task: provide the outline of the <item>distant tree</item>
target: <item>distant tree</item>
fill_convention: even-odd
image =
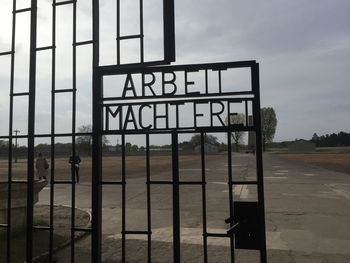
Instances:
[[[314,133],[311,140],[315,142],[316,142],[321,138],[316,134],[318,133]]]
[[[133,152],[137,152],[139,148],[138,145],[132,145],[131,150]]]
[[[121,145],[120,144],[116,144],[115,148],[116,146],[116,152],[121,152]]]
[[[228,149],[228,148],[227,144],[223,143],[219,144],[218,150],[220,151],[218,152],[227,151]]]
[[[131,152],[132,146],[133,145],[129,142],[125,143],[125,151],[127,152]]]
[[[8,149],[9,145],[8,141],[2,140],[0,140],[0,156],[6,156],[8,153]]]
[[[320,136],[318,141],[316,141],[316,146],[319,147],[333,147],[350,146],[350,133],[346,133],[342,131],[337,134],[333,133]]]
[[[235,147],[237,152],[239,151],[239,144],[242,143],[243,139],[244,133],[243,131],[235,131],[231,133],[232,139],[233,139],[235,143]],[[230,125],[237,125],[244,124],[245,122],[245,115],[242,113],[238,113],[238,114],[230,116]],[[229,123],[228,118],[227,117],[225,121],[227,126]]]
[[[43,144],[39,144],[35,146],[35,152],[38,153],[40,152],[46,155],[46,157],[48,157],[48,153],[50,153],[50,145],[49,145],[45,143],[41,143]]]
[[[90,135],[81,135],[79,136],[78,136],[76,141],[78,145],[80,151],[87,152],[89,156],[91,155],[92,143],[92,136]],[[86,125],[83,125],[78,128],[78,133],[92,133],[92,125],[90,124]],[[106,146],[109,142],[106,136],[103,135],[102,138],[102,146]]]
[[[189,151],[193,150],[193,146],[190,142],[186,141],[179,143],[179,148],[180,148],[184,151]]]
[[[350,133],[346,133],[341,131],[342,132],[338,133],[338,140],[339,146],[350,146]]]
[[[266,144],[272,142],[273,139],[276,131],[277,124],[277,120],[275,112],[273,108],[272,107],[268,107],[266,108],[262,108],[261,111],[261,123],[263,150],[267,149],[266,148]]]
[[[8,141],[2,140],[0,140],[0,148],[3,147],[8,147]]]
[[[212,135],[205,135],[204,138],[204,142],[209,144],[216,145],[218,144],[218,138]],[[193,148],[194,147],[201,144],[201,135],[199,134],[193,135],[190,141],[190,145],[191,144]]]

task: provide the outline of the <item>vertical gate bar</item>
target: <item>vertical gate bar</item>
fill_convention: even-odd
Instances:
[[[102,98],[103,80],[98,72],[99,60],[99,0],[92,0],[93,32],[93,58],[92,62],[93,72],[93,85],[92,89],[93,99],[93,124],[92,131],[93,135],[92,158],[92,211],[92,224],[91,261],[94,263],[101,263],[101,245],[102,211],[102,193],[101,189],[102,163],[102,142],[101,138],[102,128],[102,113],[100,105],[99,105]]]
[[[219,92],[221,95],[222,91],[222,76],[220,68],[218,71],[218,82]]]
[[[120,0],[116,0],[116,32],[117,38],[116,36],[117,46],[117,65],[121,64],[120,59]]]
[[[52,0],[52,48],[51,52],[52,56],[51,62],[52,60],[51,71],[51,165],[50,188],[50,221],[49,244],[49,262],[53,262],[53,248],[54,220],[54,189],[55,183],[54,185],[55,177],[55,135],[54,137],[55,131],[55,91],[56,71],[55,67],[56,63],[56,48],[55,50],[56,44],[56,0]]]
[[[249,116],[248,106],[248,102],[249,101],[245,100],[245,126],[248,127],[249,125],[249,118],[248,114]]]
[[[266,237],[265,214],[264,198],[263,165],[261,127],[260,97],[259,84],[259,64],[257,63],[251,68],[252,72],[252,83],[254,95],[253,104],[253,111],[254,115],[253,120],[256,133],[256,160],[258,188],[258,196],[260,223],[261,223],[260,228],[261,241],[260,250],[260,261],[263,263],[267,263],[266,246]]]
[[[208,69],[205,69],[205,94],[208,94],[209,93],[208,80]]]
[[[147,180],[147,220],[148,240],[148,263],[151,263],[151,195],[150,180],[151,182],[150,173],[150,152],[149,148],[150,142],[149,137],[149,133],[147,133],[146,136],[146,158]]]
[[[179,155],[178,148],[178,136],[177,132],[172,132],[172,162],[173,196],[173,237],[174,263],[178,263],[181,261],[180,248],[180,206],[179,201],[180,203],[179,196],[179,164],[178,153]]]
[[[205,167],[206,169],[205,160],[205,143],[204,134],[202,131],[201,136],[201,160],[202,180],[202,209],[203,229],[203,253],[204,263],[208,262],[207,241],[207,219],[206,198],[206,176]]]
[[[229,130],[227,134],[228,154],[228,173],[229,201],[229,208],[230,218],[232,219],[234,214],[233,207],[233,195],[232,174],[232,148],[231,131]],[[231,259],[231,263],[235,262],[235,253],[234,242],[234,238],[231,234],[230,239]],[[233,220],[230,220],[230,227],[232,227],[234,223]]]
[[[138,0],[140,1],[139,5],[140,3],[140,60],[142,64],[144,61],[144,33],[143,16],[143,0]]]
[[[163,15],[164,27],[163,25],[164,30],[163,35],[164,33],[164,55],[165,61],[169,63],[173,61],[175,61],[176,52],[175,51],[175,21],[174,4],[174,0],[163,0]]]
[[[34,181],[34,151],[35,139],[34,135],[35,131],[35,108],[36,86],[36,51],[37,39],[36,41],[37,33],[37,0],[31,0],[30,35],[30,57],[29,80],[29,91],[28,114],[28,149],[27,168],[28,166],[27,175],[27,226],[26,249],[26,259],[27,263],[32,262],[33,254],[33,213],[34,197],[33,193]]]
[[[126,259],[125,261],[126,250],[125,247],[126,237],[125,233],[126,227],[126,199],[126,177],[125,154],[125,134],[122,134],[122,234],[122,262],[125,263]]]
[[[11,213],[12,201],[11,203],[12,195],[12,157],[13,145],[12,141],[13,129],[13,104],[14,82],[14,77],[15,55],[15,45],[16,37],[15,39],[16,27],[16,12],[15,14],[16,6],[16,0],[13,0],[12,28],[11,53],[10,85],[10,89],[9,122],[9,133],[8,156],[8,179],[7,208],[8,206],[7,213],[7,248],[6,252],[7,256],[7,262],[11,262]]]
[[[73,47],[72,54],[72,90],[73,88],[72,97],[72,156],[73,158],[72,163],[73,169],[71,169],[72,175],[72,183],[71,204],[71,263],[75,263],[75,217],[76,195],[76,170],[77,168],[75,164],[76,148],[76,134],[75,136],[76,130],[76,12],[77,14],[76,7],[76,0],[73,3],[73,34],[72,39],[73,37],[72,49]]]

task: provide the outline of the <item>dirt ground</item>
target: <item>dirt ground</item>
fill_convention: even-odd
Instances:
[[[277,154],[278,157],[291,161],[301,162],[308,165],[325,168],[332,171],[341,172],[350,174],[350,153],[308,153],[306,154]],[[116,181],[121,180],[121,170],[122,164],[121,156],[109,156],[103,158],[103,181]],[[129,178],[138,178],[146,176],[146,157],[142,155],[140,156],[126,156],[126,173]],[[158,174],[164,171],[171,171],[171,154],[167,155],[151,155],[150,164],[151,174]],[[55,161],[55,180],[71,180],[71,175],[70,166],[66,158],[57,158]],[[200,168],[201,162],[199,154],[191,154],[181,155],[180,153],[179,160],[180,168]],[[80,182],[89,182],[91,179],[91,165],[92,167],[91,157],[82,157],[82,162],[80,168]],[[13,180],[22,180],[26,179],[27,161],[22,159],[18,163],[14,163],[12,168]],[[7,181],[8,165],[6,160],[0,160],[0,180]],[[220,155],[207,155],[205,160],[210,161],[218,160],[223,157]]]
[[[278,156],[283,159],[286,159],[292,161],[296,161],[305,163],[314,166],[319,166],[328,170],[350,174],[350,153],[309,153],[307,154],[279,154]]]
[[[103,181],[114,181],[121,180],[121,174],[122,160],[121,156],[108,156],[103,158],[102,164],[103,168]],[[126,160],[125,165],[128,178],[137,178],[146,176],[146,155],[137,156],[126,156]],[[171,171],[172,161],[172,156],[170,155],[151,155],[150,160],[150,167],[151,173],[156,174],[161,173],[164,171]],[[56,158],[54,166],[54,171],[55,181],[60,180],[71,180],[71,174],[70,165],[66,158]],[[201,168],[201,158],[199,154],[185,154],[187,155],[179,154],[179,164],[180,168]],[[27,175],[27,161],[21,158],[17,163],[13,163],[12,170],[13,180],[25,180]],[[82,161],[80,165],[80,182],[91,182],[91,170],[92,162],[91,157],[85,157],[81,157]],[[0,180],[7,181],[8,171],[8,164],[6,160],[0,160]],[[206,161],[217,160],[223,157],[219,154],[217,155],[206,155]],[[49,165],[50,163],[49,174],[52,166],[48,157]]]

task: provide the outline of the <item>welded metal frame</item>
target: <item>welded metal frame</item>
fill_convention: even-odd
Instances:
[[[117,33],[116,31],[117,51],[117,56],[116,65],[127,65],[131,66],[140,65],[140,64],[145,66],[156,65],[168,64],[175,61],[175,21],[174,4],[174,0],[163,0],[163,60],[153,61],[145,61],[144,50],[144,15],[143,4],[145,0],[139,0],[139,34],[131,35],[121,35],[121,22],[120,15],[121,11],[120,6],[120,2],[123,0],[116,0],[116,15],[117,19],[116,23]],[[126,64],[121,61],[121,40],[139,39],[140,45],[139,62]]]
[[[0,57],[10,55],[11,59],[10,86],[9,125],[9,136],[0,136],[0,139],[9,139],[8,160],[8,189],[7,204],[8,208],[7,223],[0,226],[7,229],[7,262],[11,262],[11,240],[12,232],[11,228],[12,184],[26,183],[27,187],[27,208],[26,219],[27,223],[26,234],[26,262],[32,262],[33,258],[33,231],[49,231],[49,237],[48,243],[49,251],[49,261],[53,262],[53,255],[54,251],[53,244],[54,222],[54,197],[55,185],[62,184],[71,185],[72,189],[71,194],[71,262],[74,262],[75,250],[75,238],[76,232],[91,232],[91,229],[77,228],[75,225],[75,178],[74,174],[75,166],[72,164],[71,180],[64,181],[60,180],[55,180],[55,138],[70,137],[72,141],[72,153],[74,156],[76,151],[75,143],[76,137],[82,135],[91,135],[91,133],[76,133],[76,56],[76,51],[78,46],[93,44],[92,40],[80,42],[76,42],[76,27],[77,1],[60,1],[52,0],[52,44],[49,46],[37,47],[37,0],[31,0],[29,8],[18,9],[14,0],[12,10],[12,32],[11,51],[0,53]],[[49,226],[41,226],[34,225],[33,217],[34,215],[34,166],[35,156],[34,147],[36,138],[49,138],[51,143],[50,198]],[[72,5],[73,27],[73,40],[72,47],[73,51],[72,62],[72,89],[56,89],[56,10],[58,6]],[[51,67],[51,133],[47,134],[41,134],[35,133],[35,108],[36,86],[36,58],[37,52],[51,51],[52,60]],[[16,31],[16,15],[30,11],[30,57],[29,88],[28,92],[14,92]],[[60,93],[72,94],[72,131],[69,133],[55,133],[55,96]],[[27,139],[28,148],[27,161],[27,179],[24,181],[12,180],[13,156],[13,140],[18,138]],[[18,135],[13,136],[13,122],[14,100],[16,96],[28,96],[28,134]]]
[[[148,262],[152,262],[151,249],[151,237],[152,233],[151,220],[150,185],[172,185],[173,197],[173,262],[180,262],[181,257],[180,204],[179,190],[182,185],[194,185],[201,186],[202,193],[203,253],[204,262],[208,262],[208,238],[230,238],[231,262],[235,262],[235,239],[234,230],[240,222],[234,222],[234,202],[233,187],[237,185],[247,185],[256,186],[257,192],[257,204],[259,216],[259,229],[260,233],[259,248],[261,262],[266,262],[266,240],[262,155],[260,110],[259,65],[256,61],[239,61],[232,62],[184,65],[149,66],[145,67],[141,65],[132,67],[122,66],[107,67],[101,66],[97,68],[97,76],[98,92],[96,91],[94,98],[94,117],[97,121],[95,127],[95,142],[101,143],[102,135],[120,135],[122,139],[122,180],[118,182],[102,181],[101,169],[94,174],[99,193],[101,195],[103,185],[114,185],[122,187],[122,256],[122,263],[127,261],[125,250],[126,235],[130,234],[137,235],[147,235],[148,256]],[[180,102],[194,102],[206,101],[227,101],[235,103],[244,103],[246,120],[245,125],[229,125],[220,127],[215,125],[200,127],[196,126],[178,128],[126,129],[122,128],[110,130],[108,124],[108,106],[125,106]],[[207,81],[207,70],[218,71],[219,93],[176,95],[165,95],[154,97],[145,95],[127,98],[123,97],[103,97],[103,76],[117,75],[174,72],[181,72],[185,71],[194,72],[205,69]],[[207,217],[206,198],[207,194],[205,165],[205,135],[210,132],[222,132],[227,133],[227,143],[228,147],[227,162],[229,217],[226,221],[230,225],[227,233],[213,233],[207,232]],[[147,202],[147,220],[148,226],[146,231],[137,231],[127,230],[125,221],[126,205],[125,195],[127,180],[125,165],[125,135],[141,134],[146,136],[146,166]],[[255,151],[257,174],[256,180],[242,181],[233,180],[232,167],[232,148],[231,133],[236,131],[247,131],[256,133],[256,147]],[[195,133],[201,135],[201,169],[202,177],[201,181],[179,181],[179,167],[178,134]],[[149,137],[153,134],[170,134],[172,139],[172,181],[150,181],[149,152]],[[251,75],[251,90],[227,92],[221,92],[221,71],[229,69],[240,69],[249,68]],[[94,207],[93,214],[96,218],[101,216],[102,204],[100,199],[99,206]],[[93,159],[96,165],[101,163],[102,157],[101,152],[96,152]],[[251,103],[253,123],[248,123],[248,103]],[[100,262],[101,250],[96,255],[95,262]]]
[[[8,167],[8,204],[7,224],[0,225],[0,228],[7,228],[7,262],[11,262],[11,215],[12,185],[18,183],[27,183],[27,191],[26,262],[32,262],[33,256],[33,231],[49,231],[49,262],[53,262],[54,206],[55,185],[63,184],[71,186],[71,227],[70,261],[75,263],[75,236],[77,232],[83,232],[91,234],[91,262],[101,262],[102,202],[102,186],[107,184],[120,185],[122,189],[122,261],[126,261],[125,241],[128,234],[134,234],[147,235],[148,252],[147,261],[152,262],[151,249],[152,242],[151,215],[151,185],[171,185],[173,189],[173,204],[174,262],[180,262],[180,223],[179,190],[181,185],[198,185],[202,188],[203,234],[203,244],[204,262],[208,262],[207,249],[207,239],[211,237],[221,237],[230,239],[231,247],[231,261],[234,262],[234,236],[228,233],[216,234],[207,232],[206,207],[206,182],[204,141],[207,132],[227,132],[228,134],[238,127],[212,127],[176,130],[138,131],[111,131],[110,133],[103,131],[103,103],[108,103],[108,99],[103,99],[103,76],[137,71],[150,72],[157,70],[176,70],[176,68],[195,70],[205,67],[215,67],[222,69],[229,67],[250,67],[252,74],[252,99],[254,122],[253,127],[240,128],[245,131],[254,131],[256,135],[256,153],[257,181],[232,181],[232,170],[228,168],[229,206],[231,218],[234,214],[233,207],[233,186],[243,184],[256,185],[258,190],[259,211],[261,216],[261,246],[260,250],[261,262],[266,262],[266,253],[263,180],[261,137],[259,81],[259,65],[254,61],[195,65],[173,66],[163,66],[175,61],[175,37],[174,0],[163,0],[164,42],[164,59],[157,61],[144,61],[143,0],[139,0],[140,10],[140,31],[139,35],[125,36],[120,36],[120,21],[117,22],[117,54],[116,65],[101,66],[99,62],[99,7],[99,0],[92,0],[92,20],[93,24],[92,39],[77,42],[77,23],[76,19],[77,11],[77,0],[70,0],[64,1],[52,0],[52,42],[50,46],[37,47],[37,0],[31,0],[29,8],[17,9],[16,0],[13,0],[11,51],[0,52],[0,56],[11,56],[10,72],[9,129],[8,135],[0,138],[9,140]],[[71,181],[55,180],[55,146],[56,138],[70,137],[72,141],[72,156],[76,151],[76,137],[81,135],[93,136],[92,189],[92,228],[79,228],[75,226],[76,188],[74,171],[75,167],[72,163]],[[125,138],[126,134],[144,134],[146,138],[146,173],[147,195],[147,231],[135,231],[126,229],[126,201],[125,196],[127,176],[125,168]],[[51,143],[50,222],[48,227],[34,225],[33,217],[34,201],[33,194],[34,182],[35,138],[49,138]],[[93,116],[93,133],[76,133],[76,85],[77,47],[92,44]],[[73,26],[72,89],[56,89],[56,9],[65,5],[72,5]],[[36,58],[37,52],[50,51],[52,57],[51,72],[51,132],[47,134],[35,134],[36,65]],[[16,16],[30,11],[30,66],[28,92],[14,92],[16,41]],[[201,181],[183,182],[179,180],[178,157],[179,153],[177,147],[179,133],[191,133],[198,132],[201,136],[201,157],[202,177]],[[150,136],[154,133],[171,134],[173,147],[172,158],[173,168],[172,172],[173,176],[172,181],[152,181],[150,175]],[[103,134],[122,134],[122,180],[118,182],[104,182],[101,177],[102,161],[102,143],[101,139]],[[72,131],[68,133],[56,133],[55,120],[55,114],[56,95],[63,93],[72,94]],[[28,144],[27,165],[27,179],[23,181],[15,181],[12,176],[13,160],[13,139],[27,139]],[[28,134],[13,135],[13,122],[14,100],[15,96],[28,96]],[[120,58],[120,42],[126,39],[140,39],[140,59],[139,63],[123,64]],[[228,167],[231,167],[231,137],[228,135]],[[120,7],[120,0],[117,0],[117,19],[119,20]],[[226,94],[232,96],[250,94],[248,92]],[[234,227],[234,222],[230,221],[230,228]],[[171,97],[164,96],[159,99],[168,99]],[[190,99],[189,95],[181,99]],[[210,98],[213,100],[221,98]]]

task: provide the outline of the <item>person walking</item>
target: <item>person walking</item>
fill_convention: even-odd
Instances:
[[[79,155],[77,152],[73,159],[73,156],[70,156],[69,161],[69,162],[71,165],[71,169],[73,176],[75,173],[76,179],[76,181],[79,185],[79,172],[80,164],[81,160]]]
[[[49,165],[46,159],[47,158],[44,158],[41,152],[39,152],[37,157],[35,166],[36,168],[36,175],[39,179],[40,181],[43,178],[45,181],[47,178]]]

